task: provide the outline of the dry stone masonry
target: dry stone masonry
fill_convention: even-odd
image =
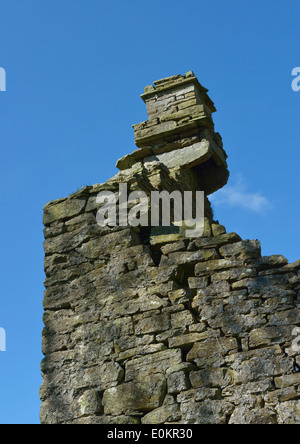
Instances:
[[[190,71],[184,76],[179,75],[160,80],[145,88],[142,98],[146,103],[149,119],[133,127],[138,149],[117,162],[120,172],[106,183],[86,187],[64,199],[51,202],[44,207],[45,282],[43,348],[41,399],[41,422],[45,424],[270,424],[300,424],[300,354],[297,339],[299,335],[300,261],[290,264],[282,255],[262,256],[258,240],[242,240],[236,233],[227,233],[224,227],[214,220],[207,196],[226,184],[229,175],[221,137],[215,132],[212,117],[215,108],[205,89]],[[187,238],[183,229],[174,225],[167,227],[100,227],[96,221],[98,193],[103,190],[118,193],[119,183],[127,183],[129,190],[158,191],[205,191],[205,229],[202,237]]]

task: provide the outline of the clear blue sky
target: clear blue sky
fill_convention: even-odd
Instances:
[[[64,0],[0,0],[0,67],[5,68],[7,76],[7,92],[0,92],[1,202],[0,234],[1,238],[0,270],[1,280],[0,327],[5,328],[7,336],[7,352],[0,352],[0,423],[38,423],[41,349],[43,281],[43,255],[42,208],[47,201],[66,196],[85,185],[103,182],[116,173],[115,164],[117,159],[135,149],[132,124],[146,120],[146,108],[139,96],[146,85],[160,78],[193,70],[209,92],[218,110],[214,117],[216,129],[222,134],[231,174],[227,187],[214,198],[215,217],[230,231],[238,232],[243,238],[261,239],[263,255],[284,254],[291,262],[300,258],[299,245],[300,210],[299,205],[299,130],[300,92],[291,91],[292,69],[300,65],[300,0],[254,0],[250,2],[235,0],[140,1]]]

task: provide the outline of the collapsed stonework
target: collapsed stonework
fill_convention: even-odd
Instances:
[[[45,424],[159,424],[171,423],[258,424],[300,424],[300,348],[295,341],[295,328],[300,325],[299,309],[300,295],[300,261],[290,264],[282,255],[262,256],[258,240],[242,240],[236,233],[227,233],[224,226],[214,220],[207,196],[226,184],[229,175],[221,137],[215,132],[212,117],[215,108],[205,89],[190,71],[184,76],[175,76],[160,80],[147,87],[142,97],[146,104],[149,117],[147,121],[134,126],[135,141],[139,149],[117,161],[120,172],[106,183],[84,188],[66,198],[51,202],[44,207],[45,282],[43,348],[41,399],[41,422]],[[100,191],[111,191],[117,195],[119,183],[126,183],[131,191],[205,191],[205,228],[202,238],[187,238],[183,228],[173,225],[169,227],[101,227],[96,223],[97,196]]]

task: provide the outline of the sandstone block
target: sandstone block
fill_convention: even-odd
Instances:
[[[178,405],[177,404],[173,404],[171,405],[165,405],[156,409],[149,413],[145,415],[142,419],[142,424],[164,424],[170,422],[175,422],[180,420],[181,418],[181,413]]]
[[[177,394],[188,389],[189,387],[189,381],[187,376],[185,372],[183,371],[179,371],[181,372],[176,372],[172,373],[169,375],[167,380],[168,392],[170,394]]]
[[[55,202],[51,202],[44,207],[44,214],[43,221],[44,225],[48,225],[57,220],[66,219],[73,217],[79,214],[84,208],[86,204],[86,198],[83,197],[78,199],[63,199],[59,201]]]
[[[194,422],[198,424],[227,424],[227,418],[230,416],[234,409],[234,405],[223,400],[211,400],[209,399],[204,402],[200,402],[190,401],[182,404],[181,409],[184,420]]]
[[[119,415],[124,413],[137,412],[148,412],[161,406],[166,392],[166,381],[158,375],[150,375],[144,378],[144,381],[138,381],[125,383],[113,388],[106,390],[103,395],[103,399],[104,413],[107,415]]]
[[[290,338],[292,331],[293,327],[276,327],[269,326],[258,329],[252,330],[249,337],[249,347],[254,348],[264,346],[269,346],[275,343],[282,343],[284,338]]]
[[[222,246],[219,250],[221,255],[225,258],[231,258],[243,260],[251,258],[257,258],[261,256],[261,246],[259,240],[247,240]]]
[[[140,335],[141,334],[158,333],[169,329],[171,325],[171,323],[170,316],[166,314],[159,314],[161,315],[157,315],[143,319],[142,319],[136,323],[135,330],[136,334]]]
[[[182,363],[182,355],[181,350],[175,349],[171,350],[167,350],[141,357],[137,357],[126,363],[125,368],[125,375],[126,381],[143,378],[145,375],[154,374],[158,373],[163,374],[172,366]]]
[[[211,368],[200,371],[190,372],[190,380],[193,388],[208,387],[219,387],[223,389],[234,382],[233,379],[233,373],[230,369],[226,368]]]
[[[198,367],[209,366],[218,366],[224,362],[225,355],[238,349],[236,339],[232,338],[226,338],[223,337],[219,338],[212,338],[207,340],[203,342],[196,342],[190,351],[187,356],[187,362],[196,362]]]

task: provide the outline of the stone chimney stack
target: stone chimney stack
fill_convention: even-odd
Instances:
[[[170,170],[179,169],[181,174],[189,176],[189,182],[194,183],[195,188],[204,192],[208,195],[216,191],[227,183],[229,174],[226,161],[227,156],[223,148],[221,136],[214,131],[214,125],[212,117],[212,113],[216,111],[214,104],[207,94],[208,90],[201,85],[191,70],[183,76],[177,75],[165,78],[154,82],[154,85],[146,86],[145,91],[141,96],[146,105],[149,119],[133,126],[136,146],[140,149],[124,157],[118,161],[117,166],[120,170],[128,169],[138,162],[145,164],[156,162],[163,164]]]
[[[207,95],[208,90],[202,86],[191,71],[184,76],[178,75],[155,81],[154,85],[146,86],[144,94],[141,96],[146,105],[149,119],[148,127],[154,129],[149,131],[139,125],[134,126],[135,130],[136,144],[140,147],[144,146],[151,140],[155,139],[155,133],[161,141],[166,137],[175,134],[188,132],[197,127],[208,127],[213,131],[212,113],[216,111],[213,103]]]

